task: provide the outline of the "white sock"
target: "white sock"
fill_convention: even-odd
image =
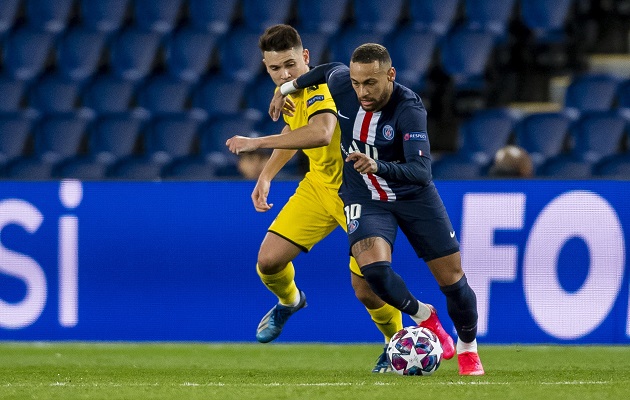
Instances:
[[[474,341],[470,343],[466,343],[459,339],[458,339],[457,343],[456,348],[458,354],[461,354],[465,352],[470,352],[477,353],[477,343],[476,338]]]
[[[419,306],[419,310],[416,314],[411,316],[411,317],[417,325],[426,320],[430,317],[431,313],[431,309],[425,304],[419,301],[418,302]]]

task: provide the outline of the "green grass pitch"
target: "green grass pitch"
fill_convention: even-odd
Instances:
[[[375,399],[520,399],[630,399],[630,346],[480,346],[480,354],[487,374],[481,377],[459,377],[456,360],[443,361],[438,371],[431,377],[404,377],[393,374],[372,374],[370,370],[380,350],[379,344],[257,344],[229,343],[217,344],[195,343],[24,343],[0,342],[0,399],[180,399],[239,399],[337,399],[352,400]]]

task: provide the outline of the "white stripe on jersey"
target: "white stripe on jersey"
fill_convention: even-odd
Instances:
[[[370,191],[372,200],[376,200],[385,201],[382,197],[386,196],[388,202],[396,201],[396,196],[387,183],[384,179],[376,175],[372,174],[361,174],[365,183],[367,187]],[[372,178],[376,180],[376,185],[372,182]]]
[[[367,137],[365,143],[370,145],[374,145],[376,133],[377,124],[382,112],[381,111],[374,113],[368,113],[360,107],[358,111],[354,122],[353,131],[353,139],[361,141],[361,136],[363,124],[367,115],[371,116],[371,120],[369,122],[369,126],[367,132]]]

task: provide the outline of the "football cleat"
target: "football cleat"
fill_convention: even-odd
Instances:
[[[387,345],[386,345],[383,352],[377,359],[375,367],[372,369],[372,373],[387,373],[393,371],[387,355]]]
[[[478,353],[472,352],[462,352],[464,353],[458,354],[459,374],[461,375],[478,376],[486,374],[479,358]]]
[[[443,349],[443,358],[448,360],[452,358],[455,354],[455,347],[454,342],[451,336],[444,330],[440,321],[437,315],[435,308],[431,305],[427,304],[431,311],[430,317],[426,320],[421,322],[418,326],[427,328],[431,330],[435,333],[438,338]]]
[[[299,290],[300,299],[297,305],[293,307],[287,306],[277,303],[261,320],[257,328],[256,339],[262,343],[267,343],[273,341],[280,335],[284,325],[291,315],[292,315],[299,310],[307,306],[305,293]]]

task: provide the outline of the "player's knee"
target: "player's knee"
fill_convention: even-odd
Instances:
[[[258,269],[262,274],[269,275],[275,274],[281,271],[285,266],[286,268],[287,263],[271,255],[265,254],[259,254],[257,264]]]

